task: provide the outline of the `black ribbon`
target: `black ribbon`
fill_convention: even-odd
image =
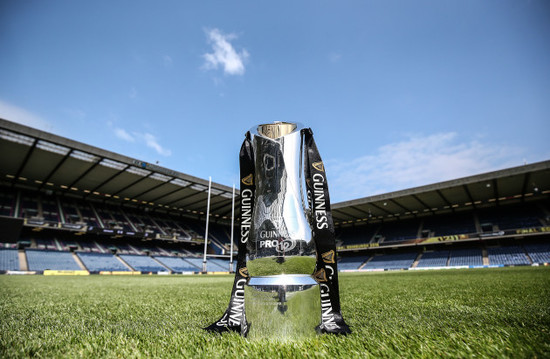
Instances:
[[[305,164],[304,168],[309,206],[311,211],[310,222],[316,247],[317,258],[314,276],[319,283],[321,295],[321,324],[316,328],[318,332],[336,334],[348,334],[352,332],[345,322],[341,313],[338,278],[337,261],[334,226],[330,205],[328,186],[324,165],[314,140],[312,131],[308,128],[302,130],[305,146]]]
[[[327,182],[323,163],[315,143],[311,129],[303,129],[302,134],[305,145],[305,164],[304,168],[309,204],[311,211],[310,222],[316,246],[317,258],[314,276],[320,285],[322,314],[321,323],[315,328],[319,333],[342,334],[352,333],[350,328],[345,322],[341,313],[339,294],[336,247],[335,243],[334,226],[330,206],[330,201]],[[241,230],[238,248],[237,269],[228,307],[220,319],[204,329],[214,332],[237,331],[245,337],[249,329],[244,310],[244,285],[249,277],[246,267],[246,244],[249,239],[252,210],[254,205],[255,179],[254,155],[252,146],[250,133],[248,131],[240,152],[241,198],[241,219],[240,224]]]
[[[228,331],[240,332],[243,336],[247,335],[249,327],[246,318],[244,307],[244,287],[249,276],[246,265],[247,242],[249,238],[251,221],[252,221],[252,212],[254,205],[255,183],[255,176],[254,155],[251,140],[250,132],[247,132],[240,151],[240,176],[241,180],[240,187],[240,214],[241,218],[240,225],[240,233],[238,245],[238,250],[237,263],[235,277],[230,300],[228,307],[222,317],[204,329],[208,331],[221,333]]]

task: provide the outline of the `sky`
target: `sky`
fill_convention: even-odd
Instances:
[[[332,202],[355,199],[550,159],[550,1],[503,0],[285,1],[160,1],[0,0],[0,117],[134,158],[230,186],[239,182],[238,152],[246,131],[259,124],[276,121],[297,122],[312,129],[327,172]]]

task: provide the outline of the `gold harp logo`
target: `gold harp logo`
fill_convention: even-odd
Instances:
[[[240,275],[244,277],[248,277],[248,271],[246,267],[242,268],[239,271]]]
[[[314,277],[317,281],[318,282],[326,282],[327,280],[327,278],[326,273],[324,268],[323,268],[318,271],[314,273]]]
[[[323,162],[321,161],[313,163],[312,162],[312,166],[317,170],[323,172],[325,171]]]
[[[253,184],[253,177],[252,173],[242,179],[242,183],[248,186],[249,186]]]
[[[333,250],[326,252],[322,254],[323,261],[326,263],[335,263],[335,254],[334,250]]]

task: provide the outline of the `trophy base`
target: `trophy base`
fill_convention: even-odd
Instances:
[[[269,339],[281,341],[287,341],[316,336],[315,328],[321,321],[320,292],[318,283],[309,275],[291,274],[293,275],[282,275],[258,277],[251,277],[245,288],[245,308],[247,320],[250,324],[248,339]]]

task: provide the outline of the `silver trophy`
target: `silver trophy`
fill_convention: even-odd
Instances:
[[[288,123],[275,123],[258,126],[252,133],[252,141],[255,163],[255,197],[247,248],[246,264],[250,278],[245,288],[245,310],[247,320],[250,324],[249,337],[285,339],[314,335],[321,318],[320,292],[319,285],[312,275],[316,265],[316,250],[303,199],[302,175],[302,138],[299,125]]]
[[[296,124],[279,122],[261,125],[246,133],[239,155],[241,180],[240,203],[240,237],[238,245],[237,268],[229,304],[222,317],[203,329],[211,332],[222,333],[228,331],[235,331],[251,338],[294,339],[320,334],[348,334],[352,332],[343,318],[340,307],[336,248],[333,223],[325,169],[313,138],[313,132]],[[304,203],[304,191],[307,195],[309,210]]]

